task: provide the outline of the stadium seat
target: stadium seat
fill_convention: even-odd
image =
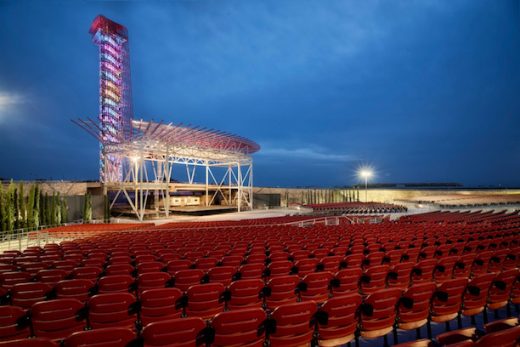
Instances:
[[[296,291],[297,291],[297,287],[300,281],[299,277],[296,275],[290,275],[286,276],[280,276],[270,279],[266,286],[265,302],[268,308],[274,309],[274,308],[283,304],[293,303],[297,301],[298,297]]]
[[[0,286],[7,289],[11,289],[13,285],[21,283],[24,283],[31,282],[32,278],[31,274],[27,272],[17,271],[13,272],[6,272],[0,273]]]
[[[150,323],[162,320],[166,320],[180,318],[182,314],[182,298],[183,294],[178,288],[156,288],[154,289],[149,289],[142,292],[140,296],[141,309],[140,313],[140,317],[142,325],[145,326]]]
[[[2,342],[0,342],[0,346],[5,347],[59,347],[58,343],[57,343],[52,340],[44,338],[31,338],[29,339],[19,339]]]
[[[129,293],[109,293],[105,294],[98,294],[91,297],[88,303],[88,320],[89,324],[92,329],[115,327],[122,327],[136,330],[135,323],[137,319],[137,310],[135,306],[135,297]]]
[[[185,312],[188,317],[201,317],[205,319],[208,319],[212,317],[216,314],[223,311],[225,304],[223,294],[224,296],[225,287],[220,283],[207,283],[209,284],[194,285],[188,288],[187,293],[187,305],[185,309]]]
[[[145,290],[155,288],[164,288],[170,285],[172,279],[170,275],[166,272],[150,272],[144,273],[139,275],[137,279],[137,285],[138,293],[142,293]]]
[[[495,277],[495,274],[489,273],[485,274],[479,275],[470,280],[465,291],[463,296],[462,307],[462,315],[474,317],[476,315],[484,311],[484,319],[487,323],[487,315],[485,311],[486,309],[489,289]]]
[[[47,300],[48,295],[52,292],[52,286],[48,284],[44,283],[36,282],[31,282],[29,283],[19,283],[12,286],[11,291],[11,301],[13,305],[28,309],[35,303],[39,301]]]
[[[286,276],[290,274],[292,270],[293,266],[293,263],[287,260],[277,260],[279,261],[274,261],[270,263],[267,267],[266,272],[267,270],[267,277],[272,278],[272,277],[281,276]]]
[[[206,342],[202,333],[206,327],[206,323],[199,317],[194,317],[190,318],[182,318],[151,323],[145,326],[142,332],[142,336],[144,341],[144,347],[159,347],[161,346],[168,347],[172,346],[177,347],[186,347],[204,345]]]
[[[411,286],[404,292],[403,297],[398,306],[398,322],[397,326],[399,329],[408,330],[419,329],[427,323],[430,311],[430,301],[436,289],[436,285],[432,282],[421,282],[423,283],[418,283]]]
[[[57,283],[62,280],[70,273],[64,270],[56,269],[47,269],[45,270],[40,270],[36,275],[36,280],[43,283],[47,283],[53,286]]]
[[[308,259],[304,259],[296,261],[294,265],[296,269],[295,269],[297,273],[300,277],[303,277],[308,274],[315,272],[318,264],[318,260],[315,258],[306,258]]]
[[[234,312],[234,311],[223,312],[216,315],[213,319],[211,324],[214,329],[214,340],[211,346],[219,347],[230,346],[237,346],[260,347],[264,346],[266,313],[260,308],[249,308]]]
[[[186,270],[182,270],[178,271],[174,274],[174,286],[182,291],[186,291],[189,287],[193,285],[200,284],[202,279],[204,275],[203,271],[199,269],[190,269]]]
[[[360,279],[360,289],[363,294],[367,295],[386,287],[386,282],[389,271],[389,265],[385,264],[386,265],[377,265],[369,266],[362,275]]]
[[[54,288],[56,295],[57,299],[75,299],[79,300],[84,303],[87,301],[94,286],[94,282],[90,280],[84,279],[74,279],[70,280],[64,280],[57,283]]]
[[[79,267],[74,269],[72,273],[72,278],[75,279],[86,279],[94,281],[96,281],[102,271],[102,267],[96,267],[87,266],[83,267]]]
[[[448,256],[446,257],[441,257],[438,261],[434,269],[433,278],[436,283],[441,283],[445,281],[449,280],[453,278],[453,273],[454,267],[460,257],[454,256]]]
[[[281,346],[286,347],[292,347],[308,345],[312,339],[314,330],[313,318],[317,310],[317,304],[311,301],[281,305],[274,309],[271,316],[275,323],[275,327],[274,331],[269,331],[269,340],[270,346],[275,347]]]
[[[174,275],[177,271],[190,269],[191,265],[192,267],[192,263],[190,260],[184,259],[176,259],[168,262],[166,268],[167,268],[167,272],[171,274],[172,275]]]
[[[438,261],[435,259],[426,259],[418,262],[414,267],[412,271],[412,283],[425,282],[423,281],[429,282],[433,281],[433,274]]]
[[[108,276],[104,276],[99,279],[97,289],[98,287],[98,293],[102,294],[120,292],[125,292],[127,293],[132,291],[135,289],[133,288],[135,281],[133,277],[129,275],[110,275]]]
[[[43,337],[55,340],[62,340],[73,332],[82,331],[86,325],[86,318],[85,305],[81,301],[74,299],[59,299],[48,301],[35,303],[31,309],[31,317],[34,335],[37,337]]]
[[[116,347],[131,346],[136,337],[134,332],[130,329],[113,327],[111,328],[103,328],[78,332],[73,333],[64,340],[64,347],[93,347],[97,346],[102,347]]]
[[[135,268],[131,265],[127,263],[115,263],[117,264],[112,264],[107,266],[105,270],[105,276],[120,275],[132,275],[135,270]]]
[[[263,296],[264,282],[260,279],[242,279],[237,281],[232,282],[229,288],[229,299],[227,303],[227,309],[232,310],[236,310],[245,308],[256,307],[262,307],[263,303]]]
[[[9,305],[5,306],[0,306],[0,341],[12,340],[15,339],[26,338],[31,335],[30,326],[30,320],[26,310],[20,307]]]
[[[343,294],[347,293],[358,292],[359,288],[359,283],[362,273],[362,271],[360,267],[356,268],[349,268],[338,271],[335,275],[335,279],[332,284],[332,293],[334,296]]]
[[[325,301],[329,298],[330,293],[331,283],[333,276],[330,272],[325,271],[323,272],[311,273],[305,276],[299,284],[298,287],[299,296],[302,301],[307,301],[311,300],[316,302],[321,303]]]
[[[209,269],[208,272],[209,282],[212,283],[220,283],[226,286],[228,285],[232,282],[233,274],[234,276],[237,270],[236,267],[230,266],[217,266],[219,267],[214,267]]]
[[[243,265],[239,268],[238,272],[240,275],[240,279],[260,279],[263,277],[264,271],[265,268],[263,263],[249,263],[244,265]]]
[[[387,289],[381,289],[367,296],[363,301],[360,312],[360,333],[361,337],[369,339],[377,338],[382,336],[385,337],[385,345],[387,345],[387,334],[393,330],[396,319],[396,306],[402,294],[402,290],[395,288],[391,288]]]
[[[319,346],[328,347],[343,345],[348,343],[354,339],[358,323],[358,311],[362,301],[362,297],[356,293],[329,298],[319,309],[318,322],[318,342]],[[323,314],[324,316],[320,321]]]
[[[411,272],[415,264],[411,262],[401,262],[403,263],[398,263],[393,266],[390,270],[387,277],[386,281],[389,288],[398,288],[404,290],[409,287],[411,280]]]
[[[431,303],[431,321],[439,323],[440,322],[445,322],[449,325],[449,321],[457,317],[459,314],[462,303],[462,296],[466,288],[467,283],[467,279],[454,279],[443,282],[434,293]]]

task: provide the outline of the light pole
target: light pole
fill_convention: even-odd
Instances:
[[[368,188],[368,179],[372,177],[373,176],[373,172],[371,169],[367,168],[361,168],[359,172],[359,176],[364,179],[365,183],[365,202],[368,202],[367,194]]]

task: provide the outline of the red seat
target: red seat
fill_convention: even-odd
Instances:
[[[120,292],[129,292],[134,290],[133,286],[135,282],[134,278],[129,275],[110,275],[108,276],[104,276],[99,279],[98,284],[98,291],[100,294]]]
[[[467,279],[453,279],[442,283],[437,289],[433,296],[431,303],[431,320],[435,322],[444,322],[449,321],[457,317],[462,303],[462,296],[467,284]]]
[[[296,292],[298,284],[300,280],[298,276],[294,275],[289,275],[287,276],[280,276],[272,278],[267,284],[266,297],[266,305],[270,308],[274,308],[283,304],[293,303],[297,301],[298,298]]]
[[[270,346],[275,347],[279,346],[288,347],[292,347],[308,345],[312,339],[314,330],[314,326],[312,323],[312,319],[317,310],[317,304],[311,300],[306,302],[292,303],[279,306],[273,311],[271,316],[275,323],[276,329],[272,332],[269,335]]]
[[[335,273],[340,270],[343,266],[346,266],[346,263],[343,262],[344,257],[341,255],[337,255],[335,256],[331,256],[322,258],[320,263],[322,264],[324,272],[325,271],[330,271],[331,273]]]
[[[280,276],[286,276],[290,274],[293,267],[293,263],[287,260],[280,260],[278,261],[274,261],[270,263],[267,267],[268,277],[273,278],[271,277]]]
[[[164,267],[164,264],[160,262],[145,262],[143,263],[139,263],[136,267],[137,272],[138,274],[142,274],[152,272],[161,272]]]
[[[430,301],[434,292],[436,289],[436,285],[432,282],[424,282],[415,284],[410,287],[404,292],[403,297],[409,299],[409,301],[403,300],[398,307],[398,328],[405,330],[410,330],[419,328],[426,324],[428,320],[430,308]]]
[[[178,288],[157,288],[153,289],[149,289],[142,292],[140,297],[141,307],[140,318],[143,326],[156,321],[180,318],[182,313],[182,309],[180,302],[183,294]]]
[[[105,271],[105,276],[120,275],[132,275],[135,269],[132,265],[126,263],[122,264],[117,263],[115,264],[108,265]]]
[[[388,289],[382,289],[371,294],[366,297],[361,310],[360,323],[360,335],[365,338],[375,338],[385,336],[393,330],[394,325],[396,318],[396,305],[402,294],[402,290],[395,288],[390,288]]]
[[[56,269],[48,269],[46,270],[41,270],[37,273],[36,278],[39,281],[44,283],[48,283],[52,285],[54,285],[58,282],[62,280],[70,273],[64,270]]]
[[[200,317],[193,317],[191,318],[182,318],[157,322],[151,323],[144,327],[142,334],[144,342],[144,347],[157,347],[161,346],[168,347],[189,347],[201,345],[203,342],[197,342],[197,338],[200,337],[202,332],[206,326],[205,322]]]
[[[472,265],[475,257],[475,253],[468,253],[470,254],[465,254],[461,256],[460,256],[453,269],[453,277],[456,278],[468,278],[470,277]]]
[[[95,346],[104,347],[115,347],[130,346],[135,339],[135,334],[131,329],[114,327],[112,328],[105,328],[76,332],[67,337],[64,341],[64,347],[91,347]]]
[[[218,261],[216,258],[200,258],[195,261],[195,267],[198,269],[206,271],[216,266]]]
[[[37,302],[46,300],[52,289],[51,285],[45,283],[33,282],[28,283],[21,283],[13,285],[11,289],[11,301],[13,305],[18,306],[24,308],[30,308],[33,304]]]
[[[229,285],[232,281],[233,276],[236,272],[236,268],[232,266],[220,266],[218,267],[214,267],[209,269],[208,272],[209,282],[212,283],[220,283],[224,285],[225,286]]]
[[[409,287],[411,279],[411,272],[415,264],[411,262],[401,262],[403,263],[398,263],[394,266],[393,266],[388,274],[387,280],[387,284],[389,288],[399,288],[404,290]]]
[[[263,303],[263,294],[264,282],[260,279],[242,279],[244,280],[233,281],[229,287],[230,298],[226,305],[229,310],[234,310],[252,307],[261,307]]]
[[[441,257],[438,261],[435,267],[433,276],[435,283],[441,283],[448,280],[452,279],[453,275],[454,267],[460,257],[454,256],[449,256],[447,257]]]
[[[202,279],[204,275],[203,271],[199,269],[190,269],[186,270],[181,270],[176,272],[174,276],[174,286],[182,291],[186,291],[189,287],[193,285],[200,284]]]
[[[37,337],[43,337],[58,340],[63,339],[72,333],[83,330],[86,324],[85,320],[86,316],[84,310],[85,305],[81,301],[74,299],[58,299],[44,302],[39,302],[33,305],[31,309],[31,317],[34,334]]]
[[[164,288],[168,286],[172,278],[168,273],[164,272],[150,272],[148,273],[140,274],[137,279],[137,288],[139,293],[141,293],[145,290],[155,288]]]
[[[501,272],[496,276],[491,285],[489,290],[488,301],[488,307],[495,310],[507,305],[509,300],[514,282],[517,280],[519,273],[518,269],[510,269]]]
[[[307,301],[312,300],[318,303],[324,302],[329,298],[331,283],[333,276],[330,272],[318,272],[316,273],[311,273],[305,276],[299,286],[299,291],[300,297],[302,301]]]
[[[362,276],[360,280],[360,289],[363,294],[369,294],[379,290],[386,287],[386,281],[389,270],[389,265],[385,264],[386,265],[381,265],[371,266],[366,269]]]
[[[250,308],[234,312],[230,311],[217,314],[212,321],[212,325],[215,331],[214,340],[211,345],[217,347],[243,346],[252,347],[261,347],[264,345],[265,331],[263,327],[266,316],[265,312],[260,308]]]
[[[2,342],[0,342],[0,346],[5,347],[21,347],[19,346],[28,347],[58,347],[59,345],[55,342],[52,340],[44,338],[32,338],[30,339],[21,339],[13,340]]]
[[[433,281],[433,273],[438,260],[435,259],[426,259],[422,260],[415,265],[412,271],[412,283],[425,282],[429,282]]]
[[[137,314],[135,306],[135,297],[129,293],[108,293],[106,294],[100,294],[92,296],[88,302],[89,314],[89,323],[92,329],[115,327],[120,327],[132,329],[135,329],[135,322],[137,318]]]
[[[265,267],[262,263],[253,263],[249,264],[246,264],[241,266],[238,271],[240,274],[240,278],[243,279],[259,279],[263,277],[263,275]]]
[[[71,280],[64,280],[57,283],[54,288],[56,293],[56,297],[60,299],[75,299],[79,300],[84,303],[88,300],[91,291],[94,286],[94,282],[90,280],[84,279],[75,279]]]
[[[488,274],[483,274],[473,278],[468,284],[463,296],[462,314],[466,316],[473,316],[478,314],[485,310],[487,303],[489,289],[495,277],[496,276],[490,273]]]
[[[24,283],[31,282],[32,278],[31,274],[27,272],[15,271],[17,272],[6,272],[0,273],[0,286],[4,288],[9,289],[14,285],[20,283]]]
[[[26,311],[22,307],[7,305],[9,306],[0,306],[0,341],[12,340],[15,339],[26,338],[31,335],[30,328],[30,321]]]
[[[293,265],[296,267],[298,275],[301,277],[303,277],[308,274],[315,272],[318,264],[318,260],[315,258],[309,258],[305,259],[299,260]]]
[[[172,260],[167,263],[167,271],[172,275],[174,275],[177,271],[190,269],[191,265],[192,267],[192,263],[190,260],[184,259],[175,259],[177,260]]]
[[[79,267],[74,269],[72,273],[72,278],[77,279],[87,279],[91,280],[96,281],[100,274],[101,274],[102,270],[100,267],[92,267],[88,266],[90,267]]]
[[[357,268],[349,268],[338,271],[335,276],[335,279],[332,284],[332,293],[334,296],[348,293],[357,292],[359,291],[359,283],[362,273],[361,267]]]
[[[220,283],[207,283],[209,284],[194,285],[187,289],[188,302],[185,311],[187,316],[192,317],[201,317],[205,319],[208,319],[212,317],[216,314],[224,310],[224,304],[223,295],[226,288]]]
[[[490,346],[499,347],[517,347],[520,343],[520,326],[516,326],[509,329],[502,330],[493,333],[489,333],[478,339],[474,345],[476,347],[486,347]]]
[[[356,293],[334,297],[327,300],[320,309],[326,316],[326,322],[321,322],[318,318],[318,340],[319,346],[329,347],[343,345],[354,339],[358,321],[358,310],[362,300],[361,296]]]

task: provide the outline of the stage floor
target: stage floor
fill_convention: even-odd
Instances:
[[[206,215],[224,213],[233,212],[237,211],[237,206],[172,206],[169,211],[174,214],[202,215]]]

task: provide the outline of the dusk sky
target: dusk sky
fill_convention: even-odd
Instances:
[[[338,186],[358,183],[355,172],[359,166],[369,164],[376,170],[375,182],[459,182],[469,186],[482,185],[520,186],[520,12],[518,0],[372,1],[319,0],[227,1],[48,1],[0,0],[0,177],[19,179],[45,178],[82,180],[98,178],[99,147],[95,139],[71,122],[72,118],[98,117],[98,49],[87,32],[92,21],[99,13],[126,26],[129,32],[134,113],[137,118],[189,123],[238,134],[258,142],[262,148],[254,157],[256,186]]]

